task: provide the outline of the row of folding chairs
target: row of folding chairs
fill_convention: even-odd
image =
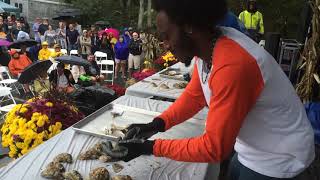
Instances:
[[[25,90],[23,86],[20,83],[19,84],[17,79],[13,79],[10,74],[8,68],[9,67],[4,66],[0,66],[0,75],[1,73],[0,81],[0,85],[7,87],[13,88],[12,89],[12,91],[17,92],[20,96],[21,94],[19,90],[19,86],[20,87],[24,90],[25,93]]]
[[[101,75],[105,75],[106,79],[105,80],[106,82],[110,82],[113,86],[114,78],[115,64],[113,60],[108,59],[108,58],[107,54],[99,51],[98,51],[93,55],[95,55],[95,59],[97,63],[100,68],[100,73]],[[73,55],[78,56],[78,51],[76,50],[71,50],[70,53],[70,55]],[[109,77],[110,75],[110,79]]]

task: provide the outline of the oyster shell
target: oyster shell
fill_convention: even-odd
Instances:
[[[159,86],[155,83],[153,82],[149,83],[154,87],[158,87]]]
[[[160,88],[165,89],[170,89],[169,86],[165,85],[167,84],[162,84],[161,83]]]
[[[173,86],[173,87],[178,89],[182,89],[186,88],[187,84],[187,83],[182,82],[180,83],[175,83]]]
[[[63,179],[63,175],[62,175],[65,171],[65,169],[62,164],[61,164],[58,162],[51,162],[46,166],[45,171],[44,169],[41,173],[41,176],[45,178],[56,179]]]
[[[132,180],[132,178],[128,175],[119,175],[112,177],[111,180]]]
[[[79,172],[75,170],[73,170],[71,171],[65,172],[63,175],[64,179],[67,180],[83,180],[83,178]]]
[[[121,165],[117,163],[115,163],[112,165],[113,171],[116,173],[120,173],[118,172],[122,171],[123,168],[125,168]]]
[[[66,163],[72,163],[72,158],[71,154],[66,153],[62,153],[58,155],[53,159],[53,162]]]
[[[103,167],[99,167],[99,168],[94,169],[90,171],[89,178],[89,180],[109,180],[109,173],[107,169]]]
[[[99,157],[99,160],[104,163],[109,162],[112,160],[112,157],[105,155],[103,155]]]
[[[84,152],[79,155],[78,159],[83,160],[93,160],[98,159],[102,154],[103,156],[102,149],[102,144],[100,143],[95,144],[92,148],[91,148]]]

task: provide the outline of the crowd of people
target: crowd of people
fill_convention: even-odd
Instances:
[[[68,24],[63,21],[59,22],[57,27],[47,18],[36,18],[31,27],[22,16],[18,19],[13,15],[5,17],[0,16],[0,38],[12,42],[20,40],[33,39],[38,43],[31,47],[21,47],[20,50],[8,51],[5,47],[1,47],[0,57],[3,59],[0,63],[3,66],[8,66],[9,71],[14,77],[18,78],[25,68],[35,61],[51,60],[62,55],[68,54],[72,51],[76,51],[78,56],[88,60],[91,63],[94,70],[75,65],[69,69],[72,79],[68,84],[73,85],[70,82],[101,82],[106,78],[100,75],[100,69],[95,60],[95,53],[98,51],[106,54],[108,59],[115,61],[115,72],[114,76],[116,80],[120,76],[124,80],[136,70],[140,70],[141,63],[142,47],[143,42],[140,38],[139,33],[134,31],[131,27],[122,29],[120,35],[108,32],[98,26],[93,25],[89,28],[85,29],[76,22]],[[63,65],[59,65],[55,71],[51,71],[56,75],[52,75],[50,70],[49,75],[51,82],[57,81],[54,86],[60,89],[66,88],[62,85],[59,85],[60,81],[53,77],[60,77],[59,68]],[[25,85],[27,94],[30,94],[28,85]],[[66,78],[70,80],[68,72]]]

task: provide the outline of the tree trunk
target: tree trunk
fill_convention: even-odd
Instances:
[[[126,5],[127,9],[129,9],[131,5],[131,2],[133,1],[129,0],[128,0]]]
[[[142,29],[143,20],[144,8],[144,0],[140,0],[140,7],[139,11],[138,24],[138,29]]]
[[[152,6],[152,0],[148,0],[147,13],[147,28],[151,28],[152,24],[152,18],[151,14]]]
[[[123,0],[119,0],[120,6],[122,10],[124,8],[124,4]]]

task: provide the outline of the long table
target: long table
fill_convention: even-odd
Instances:
[[[181,81],[173,79],[164,78],[160,76],[161,71],[145,79],[145,81],[141,81],[127,88],[126,93],[126,95],[128,95],[146,98],[153,97],[158,97],[171,99],[175,100],[176,99],[181,95],[184,90],[185,89],[180,89],[172,88],[175,83],[177,83],[181,82]],[[180,62],[170,67],[173,68],[178,68],[180,69],[182,73],[186,73],[190,70],[186,67],[185,67],[183,63]],[[158,86],[159,87],[153,87],[153,86],[150,82],[154,82],[158,85],[163,84],[169,85],[170,89],[163,89]]]
[[[45,179],[40,176],[41,171],[57,154],[66,152],[70,153],[75,159],[80,152],[92,146],[96,143],[102,140],[101,138],[77,133],[72,128],[68,128],[46,142],[40,145],[34,150],[20,158],[15,160],[5,167],[0,169],[0,179],[17,180],[30,180]],[[129,162],[118,162],[124,166],[124,168],[119,174],[127,174],[138,180],[182,179],[185,180],[216,179],[219,171],[219,164],[193,163],[179,162],[165,158],[160,158],[152,156],[141,156]],[[205,124],[205,120],[192,119],[174,127],[167,132],[155,135],[163,139],[182,138],[196,136],[202,134]],[[129,96],[123,96],[112,103],[148,110],[148,111],[161,112],[170,106],[171,102],[160,101]],[[115,175],[109,163],[105,164],[97,160],[83,161],[77,160],[71,164],[65,164],[64,167],[68,170],[78,170],[84,177],[88,177],[90,170],[97,167],[106,167],[109,171],[111,176]]]

